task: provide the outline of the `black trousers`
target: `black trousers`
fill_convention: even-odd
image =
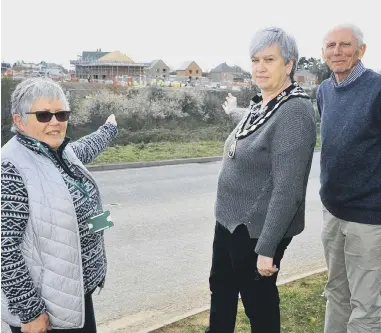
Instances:
[[[209,327],[205,332],[214,333],[233,333],[235,328],[238,302],[238,296],[240,292],[246,315],[250,321],[252,333],[280,333],[280,319],[279,296],[276,284],[278,273],[268,277],[262,277],[257,270],[257,255],[254,250],[258,239],[250,239],[246,225],[239,225],[232,235],[227,229],[217,222],[214,236],[212,266],[209,280],[211,293],[211,299]],[[280,262],[287,247],[293,238],[286,238],[281,241],[276,251],[273,262],[280,269]]]
[[[92,293],[89,293],[85,295],[85,323],[83,328],[79,329],[65,329],[61,330],[55,329],[47,332],[50,333],[95,333],[97,332],[96,328],[96,324],[93,304],[92,297]],[[21,328],[19,327],[14,327],[10,326],[11,332],[14,333],[21,333]]]

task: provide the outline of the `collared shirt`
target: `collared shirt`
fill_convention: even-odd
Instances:
[[[357,65],[353,68],[352,72],[341,82],[338,82],[334,73],[331,74],[332,81],[335,87],[343,87],[348,85],[352,82],[354,81],[362,75],[366,70],[366,69],[362,62],[360,60]]]

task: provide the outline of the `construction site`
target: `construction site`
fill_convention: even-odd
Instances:
[[[119,51],[109,52],[103,52],[100,50],[93,52],[83,52],[82,56],[79,56],[77,60],[71,60],[70,64],[75,67],[75,71],[77,79],[85,79],[93,82],[106,81],[122,81],[129,82],[127,81],[137,80],[141,81],[145,74],[145,70],[151,65],[148,63],[136,63],[128,56]]]

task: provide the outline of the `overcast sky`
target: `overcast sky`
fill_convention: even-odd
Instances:
[[[149,62],[155,59],[162,59],[172,68],[178,68],[183,61],[195,60],[205,72],[225,61],[230,65],[236,64],[248,70],[250,66],[248,48],[251,36],[258,29],[271,25],[279,26],[295,36],[297,40],[301,56],[320,58],[322,37],[329,28],[340,23],[356,23],[363,31],[368,48],[363,61],[368,68],[381,69],[381,18],[379,6],[375,0],[323,0],[319,1],[237,0],[232,1],[200,0],[185,1],[177,0],[10,0],[1,0],[1,51],[2,61],[13,63],[18,60],[29,62],[55,62],[69,68],[69,61],[84,51],[94,51],[98,48],[109,52],[118,50],[128,55],[136,62]]]

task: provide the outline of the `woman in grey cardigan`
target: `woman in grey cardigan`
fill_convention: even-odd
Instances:
[[[11,332],[43,333],[52,328],[54,332],[71,332],[96,333],[96,327],[92,299],[92,294],[97,287],[102,288],[105,280],[107,265],[102,229],[111,226],[108,216],[109,212],[103,212],[100,194],[97,184],[84,165],[89,163],[108,146],[117,133],[117,124],[113,115],[95,132],[73,143],[65,136],[70,112],[68,102],[61,87],[51,79],[38,78],[24,80],[16,88],[12,95],[12,115],[14,124],[12,130],[16,134],[1,150],[1,287],[2,319],[11,326]]]
[[[294,236],[302,232],[304,228],[306,190],[316,139],[315,114],[313,107],[306,94],[292,79],[298,59],[298,52],[295,40],[280,28],[268,28],[255,33],[250,46],[250,57],[252,61],[252,77],[255,83],[261,90],[261,94],[253,98],[248,109],[237,109],[236,98],[229,94],[223,106],[224,110],[239,122],[237,126],[226,140],[222,166],[219,176],[215,212],[217,222],[214,235],[212,267],[209,280],[211,293],[210,322],[206,332],[215,333],[229,333],[234,331],[237,309],[238,294],[240,293],[253,332],[266,333],[280,333],[279,297],[276,282],[281,260],[287,247]]]

